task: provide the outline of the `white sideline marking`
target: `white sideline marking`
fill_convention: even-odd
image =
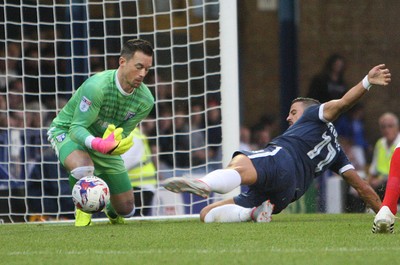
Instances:
[[[125,221],[157,221],[178,220],[184,220],[199,219],[200,215],[198,214],[188,214],[186,215],[175,215],[157,216],[153,216],[135,217],[125,218]],[[44,221],[29,222],[23,223],[2,223],[0,220],[0,225],[14,225],[19,224],[19,225],[23,224],[27,225],[48,224],[66,224],[73,223],[76,221],[72,219],[70,220],[66,220]],[[107,222],[110,220],[107,218],[93,218],[92,221],[94,223],[100,223]]]
[[[264,253],[268,252],[283,253],[304,253],[309,252],[314,253],[315,251],[330,252],[341,252],[345,253],[373,251],[387,252],[388,251],[399,251],[400,247],[393,247],[389,248],[385,247],[376,247],[372,248],[368,247],[364,248],[355,248],[357,247],[347,248],[343,247],[337,248],[330,248],[332,247],[324,248],[313,248],[308,250],[302,249],[289,249],[277,248],[273,247],[270,249],[265,248],[259,249],[244,250],[236,249],[223,249],[219,250],[211,249],[190,249],[186,250],[168,249],[169,248],[163,249],[134,250],[126,251],[100,250],[71,251],[15,251],[7,253],[7,255],[12,256],[30,256],[58,254],[67,255],[88,255],[92,254],[99,255],[115,255],[138,254],[169,254],[173,253],[206,254],[241,253],[249,253],[260,252]]]

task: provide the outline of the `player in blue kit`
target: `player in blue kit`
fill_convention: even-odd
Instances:
[[[174,192],[190,192],[207,198],[210,192],[227,193],[242,185],[249,185],[249,190],[233,198],[227,199],[210,204],[200,211],[200,219],[204,222],[242,222],[246,221],[267,222],[271,221],[271,215],[279,213],[292,202],[297,200],[307,191],[313,180],[328,169],[342,176],[346,182],[354,188],[362,199],[376,212],[380,209],[381,201],[369,184],[361,179],[338,143],[337,134],[332,122],[356,103],[369,90],[372,85],[388,85],[391,80],[391,74],[383,63],[371,69],[364,79],[348,91],[341,99],[329,101],[321,104],[316,100],[309,98],[298,98],[293,100],[287,120],[290,126],[285,132],[268,143],[265,149],[251,152],[243,151],[235,152],[232,159],[227,168],[214,171],[199,179],[176,177],[168,179],[161,184],[167,189]]]

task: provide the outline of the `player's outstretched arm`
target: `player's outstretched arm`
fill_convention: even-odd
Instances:
[[[391,75],[390,70],[386,68],[385,64],[381,64],[372,68],[364,78],[363,80],[349,90],[341,99],[333,100],[325,103],[324,110],[324,118],[329,121],[333,121],[339,117],[343,113],[349,109],[360,100],[361,97],[369,90],[371,86],[376,85],[387,86],[391,81]]]
[[[342,175],[345,181],[355,189],[366,204],[369,208],[370,207],[377,213],[379,210],[382,202],[377,194],[369,184],[360,177],[356,171],[356,170],[352,169],[351,170],[345,171]]]

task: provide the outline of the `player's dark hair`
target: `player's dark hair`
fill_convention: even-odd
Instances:
[[[292,101],[292,105],[297,102],[299,102],[303,103],[305,107],[310,107],[308,106],[320,104],[321,103],[317,100],[312,98],[306,97],[298,97],[296,98]]]
[[[153,56],[153,48],[151,43],[145,40],[139,39],[131,39],[126,42],[123,46],[121,50],[120,56],[125,58],[129,60],[131,58],[132,58],[135,53],[135,52],[140,51],[149,56]]]

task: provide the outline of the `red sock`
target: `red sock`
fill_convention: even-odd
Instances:
[[[397,214],[397,206],[400,195],[400,148],[396,148],[393,154],[390,165],[390,169],[384,198],[382,205],[383,206],[388,206],[393,214]]]

